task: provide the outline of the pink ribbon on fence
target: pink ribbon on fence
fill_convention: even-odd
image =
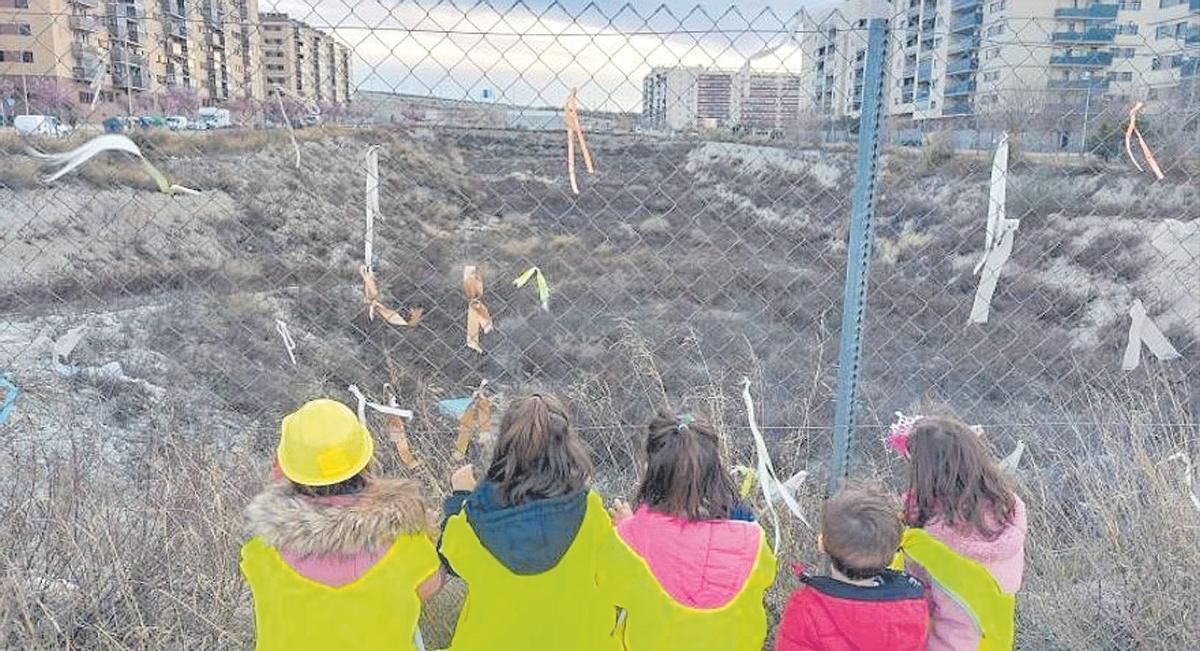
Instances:
[[[585,166],[589,174],[594,174],[594,169],[591,157],[581,125],[578,118],[577,109],[576,89],[572,88],[567,97],[564,107],[564,120],[566,124],[567,136],[567,157],[568,173],[572,189],[576,196],[580,193],[577,182],[575,160],[575,141],[577,137]]]
[[[1144,102],[1139,101],[1130,109],[1128,125],[1125,135],[1125,146],[1128,156],[1139,171],[1145,171],[1133,154],[1131,141],[1133,136],[1136,135],[1145,160],[1158,180],[1162,180],[1164,176],[1153,154],[1136,125],[1136,116],[1145,106]]]

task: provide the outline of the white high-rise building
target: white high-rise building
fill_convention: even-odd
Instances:
[[[783,129],[795,124],[799,116],[801,101],[801,79],[798,74],[765,72],[746,67],[739,70],[732,70],[691,66],[654,68],[643,80],[643,119],[653,126],[675,130],[719,128],[723,127],[768,130]]]
[[[800,28],[803,69],[801,84],[801,112],[854,118],[860,114],[861,108],[869,20],[875,18],[889,18],[891,14],[890,0],[849,0],[819,14],[805,15]]]
[[[1031,114],[1069,116],[1125,107],[1140,98],[1153,103],[1187,97],[1200,98],[1200,0],[892,0],[883,2],[848,0],[819,15],[810,17],[803,33],[803,112],[834,118],[853,118],[859,115],[867,20],[883,16],[890,19],[885,110],[889,115],[918,120],[957,118],[1015,120]]]

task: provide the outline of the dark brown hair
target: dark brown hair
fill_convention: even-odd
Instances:
[[[506,507],[571,493],[583,487],[593,472],[588,449],[576,433],[565,405],[553,395],[533,394],[514,400],[504,413],[494,456],[486,476],[487,480],[496,484],[499,501]]]
[[[900,543],[902,527],[899,501],[876,485],[861,484],[845,487],[824,503],[822,513],[822,536],[824,548],[837,570],[851,580],[862,580],[878,575],[892,560]]]
[[[984,445],[979,434],[963,423],[950,417],[922,418],[914,426],[907,443],[910,459],[909,483],[905,508],[907,522],[912,526],[923,527],[934,517],[951,526],[967,526],[986,538],[995,538],[1012,519],[1016,503],[1014,490]]]
[[[350,495],[356,495],[366,488],[369,478],[367,468],[355,475],[343,481],[329,485],[321,486],[313,486],[292,482],[292,487],[294,492],[310,497],[328,497]]]
[[[660,413],[648,424],[645,448],[646,454],[646,470],[635,498],[636,505],[645,504],[655,511],[691,520],[720,519],[728,518],[737,501],[737,493],[734,481],[721,459],[719,438],[714,427],[706,421],[694,419],[689,416],[678,417]]]

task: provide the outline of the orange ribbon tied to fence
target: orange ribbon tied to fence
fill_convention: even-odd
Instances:
[[[1139,101],[1130,109],[1129,119],[1125,136],[1125,146],[1128,156],[1139,171],[1145,171],[1132,152],[1132,138],[1135,134],[1141,150],[1147,164],[1158,180],[1162,180],[1164,176],[1159,165],[1136,125],[1137,114],[1145,107],[1144,102]]]
[[[478,352],[483,353],[480,343],[480,332],[490,333],[493,327],[493,322],[488,309],[482,300],[484,288],[482,272],[475,266],[469,265],[463,267],[463,290],[468,302],[466,332],[466,343],[467,347]]]
[[[363,281],[364,302],[368,305],[368,316],[372,321],[377,315],[391,325],[414,327],[418,324],[423,314],[423,309],[418,307],[410,309],[408,319],[403,317],[396,311],[383,304],[380,300],[380,294],[374,274],[366,265],[360,265],[360,275]]]
[[[407,468],[413,469],[421,465],[422,461],[415,456],[411,450],[407,435],[405,419],[390,412],[386,417],[389,438],[393,443],[401,460]],[[384,389],[387,406],[395,409],[399,408],[397,396],[390,384],[385,384]]]
[[[587,145],[583,130],[578,117],[577,108],[576,89],[572,88],[567,97],[564,107],[564,119],[566,124],[567,138],[567,159],[568,173],[572,189],[576,196],[580,193],[577,182],[575,162],[575,140],[578,139],[580,151],[589,175],[595,173],[590,152]]]
[[[483,393],[488,381],[483,380],[473,394],[470,404],[460,417],[458,433],[453,454],[454,458],[460,460],[465,458],[468,447],[473,434],[477,435],[481,443],[486,443],[485,437],[487,436],[491,418],[492,408],[491,400]]]

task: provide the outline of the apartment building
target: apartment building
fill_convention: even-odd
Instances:
[[[696,66],[656,67],[643,78],[643,120],[654,126],[676,130],[697,128],[708,129],[727,127],[761,130],[781,129],[793,125],[798,118],[800,109],[801,79],[799,75],[788,73],[768,73],[744,68],[740,70],[726,70]]]
[[[0,80],[25,88],[52,81],[62,94],[71,96],[81,102],[90,102],[95,82],[100,81],[100,91],[105,99],[111,99],[117,92],[141,92],[149,85],[149,61],[144,54],[144,46],[150,37],[145,24],[145,8],[136,2],[103,4],[98,0],[0,0]]]
[[[262,49],[257,0],[200,0],[191,2],[195,12],[192,23],[194,46],[198,53],[198,84],[203,102],[207,105],[217,105],[234,98],[261,99],[265,97],[265,86],[260,58]],[[179,0],[162,0],[166,2],[179,2]]]
[[[1151,101],[1173,102],[1193,109],[1200,104],[1200,0],[1147,0],[1142,22],[1145,30],[1144,37],[1149,46],[1147,55],[1130,62],[1132,76],[1146,80]]]
[[[868,19],[887,18],[892,14],[889,0],[855,0],[846,2],[816,15],[805,14],[801,24],[800,37],[803,65],[801,77],[802,97],[801,108],[806,111],[845,117],[855,117],[860,114],[863,91],[863,80],[866,56]]]
[[[319,102],[342,103],[350,102],[350,50],[330,35],[280,13],[259,13],[258,0],[0,0],[0,81],[22,88],[49,82],[79,103],[90,103],[97,82],[102,100],[143,107],[177,88],[193,90],[204,105],[218,105],[233,99],[265,100],[271,87],[282,86],[297,95]]]
[[[1139,99],[1163,101],[1189,91],[1194,98],[1200,49],[1200,0],[893,0],[881,4],[867,0],[849,0],[810,20],[803,37],[804,60],[802,110],[835,118],[856,118],[860,109],[862,64],[864,59],[866,20],[878,17],[889,18],[887,113],[915,120],[992,117],[1012,120],[1030,114],[1069,116],[1103,111]]]
[[[262,13],[263,50],[263,68],[268,91],[280,86],[288,94],[321,103],[345,103],[350,101],[350,50],[324,32],[281,13]]]

